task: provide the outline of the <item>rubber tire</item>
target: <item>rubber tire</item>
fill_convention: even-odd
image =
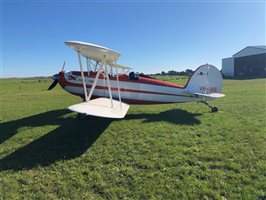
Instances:
[[[218,108],[214,106],[214,107],[211,108],[211,112],[213,113],[214,112],[218,112]]]

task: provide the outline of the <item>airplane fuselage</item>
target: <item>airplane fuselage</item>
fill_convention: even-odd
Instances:
[[[184,102],[197,101],[197,98],[186,93],[186,85],[184,86],[176,84],[147,77],[140,76],[135,79],[131,79],[128,75],[124,74],[119,74],[119,85],[121,93],[121,98],[123,102],[131,104],[149,104],[172,103],[177,103]],[[85,99],[81,73],[78,71],[73,71],[67,72],[61,71],[59,74],[59,82],[62,88],[68,92],[72,94],[77,95]],[[109,97],[108,87],[106,78],[100,74],[95,90],[94,89],[92,98],[103,97]],[[114,99],[118,99],[118,92],[117,77],[109,76],[112,95]],[[87,91],[89,93],[95,78],[96,72],[91,71],[88,77],[88,72],[84,73]]]

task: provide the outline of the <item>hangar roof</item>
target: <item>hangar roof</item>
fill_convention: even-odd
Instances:
[[[249,46],[252,47],[257,48],[266,49],[266,45],[260,45],[256,46]]]
[[[248,46],[241,50],[232,56],[234,57],[234,58],[253,55],[259,54],[266,53],[266,45],[259,45],[257,46]]]

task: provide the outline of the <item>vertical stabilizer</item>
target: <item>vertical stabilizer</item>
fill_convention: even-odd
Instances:
[[[222,93],[222,76],[220,71],[215,67],[211,65],[207,64],[199,67],[193,74],[187,84],[186,89],[189,92],[194,93],[207,94],[218,93]]]

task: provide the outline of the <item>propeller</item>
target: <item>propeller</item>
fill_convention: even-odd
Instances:
[[[62,71],[63,71],[65,66],[65,62],[64,60],[63,66],[61,70]]]
[[[49,86],[48,90],[51,90],[57,85],[59,77],[59,74],[56,74],[52,76],[53,81],[54,80],[50,86]],[[63,71],[65,66],[65,61],[64,61],[61,71]]]
[[[49,86],[48,90],[51,90],[52,89],[57,85],[58,81],[58,74],[56,74],[52,76],[53,81],[54,80],[50,86]]]

